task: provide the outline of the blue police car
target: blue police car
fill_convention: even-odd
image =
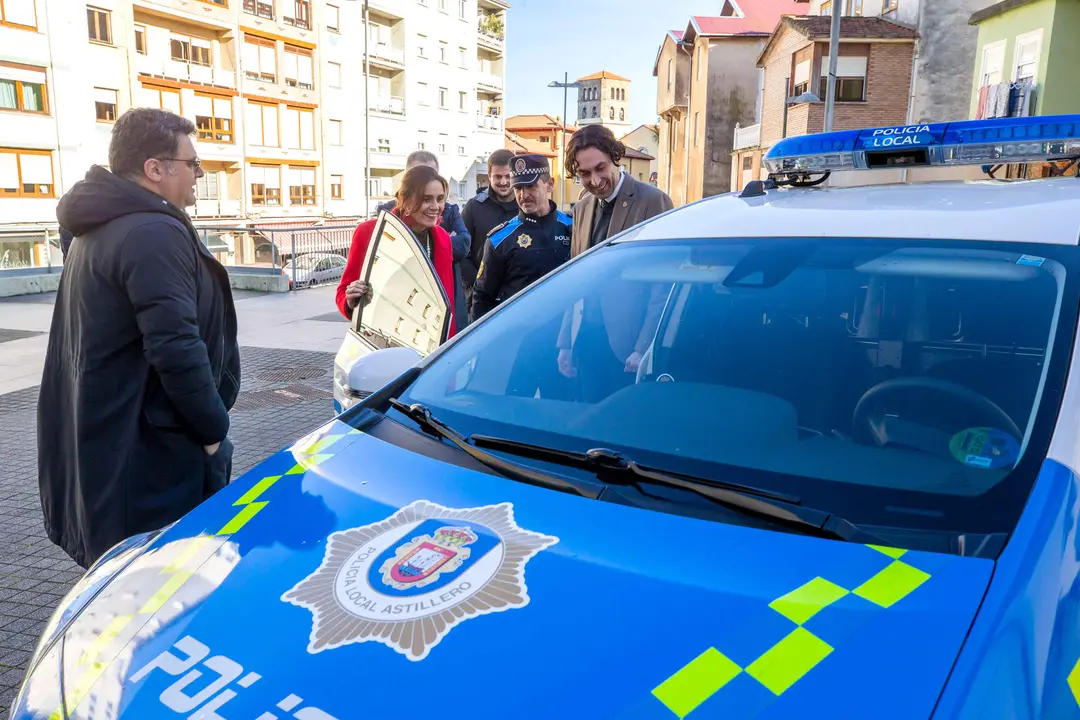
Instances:
[[[393,221],[385,218],[367,270],[386,274],[352,331],[370,347],[341,370],[347,410],[332,422],[261,464],[173,526],[120,544],[92,568],[57,609],[35,653],[12,718],[185,718],[196,720],[423,718],[437,715],[530,718],[1080,718],[1080,356],[1075,349],[1080,290],[1080,180],[1074,178],[827,187],[818,183],[826,172],[896,168],[1047,163],[1061,170],[1080,156],[1080,116],[996,120],[844,132],[784,140],[769,152],[770,181],[677,210],[630,230],[559,269],[444,345],[447,307],[434,276]],[[550,352],[536,352],[535,332],[553,327]]]

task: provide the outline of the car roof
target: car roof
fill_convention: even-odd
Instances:
[[[1072,177],[1025,181],[958,181],[879,185],[844,188],[773,189],[760,196],[742,198],[736,192],[714,197],[668,212],[628,233],[627,241],[729,237],[858,237],[1025,242],[1076,246],[1080,240],[1080,179]]]

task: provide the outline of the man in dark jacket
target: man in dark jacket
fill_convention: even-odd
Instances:
[[[39,489],[48,536],[83,567],[89,566],[113,545],[129,536],[158,529],[179,519],[230,481],[232,449],[228,439],[229,411],[239,392],[240,374],[236,316],[227,273],[203,245],[183,208],[195,204],[195,182],[203,173],[191,139],[196,127],[188,120],[158,109],[133,109],[115,123],[109,150],[110,171],[96,166],[60,200],[56,217],[73,235],[57,293],[38,406]]]
[[[446,202],[442,215],[440,225],[451,237],[454,279],[455,284],[454,293],[455,302],[454,313],[455,325],[459,333],[469,323],[469,307],[465,299],[461,262],[466,259],[471,247],[470,235],[464,224],[460,210],[456,204]],[[416,165],[425,165],[439,171],[438,159],[432,152],[419,150],[410,153],[406,161],[406,170]],[[376,208],[378,212],[395,210],[397,200],[391,200],[381,204]]]
[[[471,238],[471,248],[466,259],[461,262],[463,280],[470,309],[473,289],[483,257],[488,236],[494,228],[499,227],[517,216],[519,209],[511,182],[510,162],[514,156],[510,150],[501,149],[492,153],[488,159],[489,188],[481,192],[467,203],[462,213],[465,226]]]

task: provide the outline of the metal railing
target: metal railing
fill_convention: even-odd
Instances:
[[[355,223],[297,227],[246,227],[202,226],[198,228],[203,242],[214,256],[225,266],[260,269],[269,274],[282,274],[288,277],[291,290],[339,282],[351,246],[353,232],[356,227]]]

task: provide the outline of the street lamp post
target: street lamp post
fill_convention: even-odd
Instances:
[[[553,81],[548,84],[549,88],[564,88],[564,105],[562,117],[562,124],[560,140],[560,146],[561,150],[559,164],[561,170],[565,156],[566,119],[568,104],[568,89],[581,87],[581,83],[576,81],[572,83],[568,81],[568,73],[564,72],[564,82]],[[560,207],[565,210],[566,208],[566,177],[559,177],[559,185]]]
[[[818,103],[822,101],[812,92],[807,91],[795,97],[785,97],[783,105],[783,123],[782,138],[787,138],[788,118],[788,111],[790,104],[809,103]],[[788,84],[785,84],[785,96],[786,96]]]

